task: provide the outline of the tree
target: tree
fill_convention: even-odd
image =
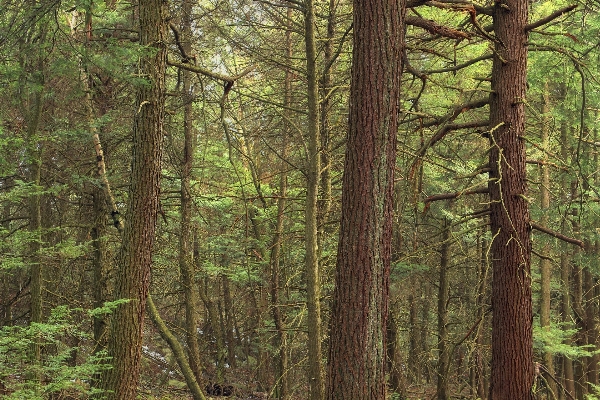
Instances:
[[[327,388],[327,399],[385,399],[386,331],[391,250],[394,174],[401,74],[403,65],[401,56],[404,44],[404,1],[371,1],[355,0],[353,13],[354,25],[354,38],[349,123],[342,190],[342,212],[332,313]]]
[[[490,98],[490,140],[491,146],[489,164],[490,219],[493,239],[492,248],[493,279],[492,286],[492,365],[490,391],[490,400],[508,399],[521,400],[531,399],[534,374],[532,342],[532,306],[530,264],[531,254],[531,230],[526,179],[525,120],[525,108],[527,61],[528,54],[526,25],[528,21],[528,0],[511,0],[501,3],[495,3],[494,16],[495,46],[492,73],[492,92]]]
[[[145,314],[146,300],[148,296],[156,220],[158,209],[161,169],[165,91],[166,48],[165,44],[166,12],[165,3],[159,0],[140,0],[139,5],[140,43],[143,47],[140,62],[141,72],[146,81],[137,87],[134,126],[133,130],[132,171],[126,221],[123,233],[116,298],[130,300],[125,304],[121,305],[115,310],[112,321],[108,349],[109,354],[112,358],[112,369],[106,371],[102,378],[102,387],[109,391],[108,398],[122,400],[135,399],[140,370],[142,336]]]

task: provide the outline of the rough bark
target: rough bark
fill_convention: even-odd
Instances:
[[[492,326],[492,365],[490,395],[491,400],[528,400],[532,398],[532,386],[534,377],[532,343],[532,307],[530,266],[531,250],[531,232],[525,169],[526,156],[524,139],[525,129],[525,105],[527,61],[527,35],[525,28],[528,18],[528,0],[507,0],[494,3],[494,30],[496,37],[492,76],[492,93],[490,97],[490,129],[491,137],[490,166],[491,170],[489,187],[491,204],[492,256],[493,273],[492,294],[493,321]]]
[[[139,0],[140,44],[154,50],[144,53],[140,60],[141,71],[148,83],[137,88],[133,134],[133,154],[131,184],[129,192],[127,217],[124,229],[120,260],[116,297],[120,299],[129,299],[129,302],[118,307],[113,315],[108,348],[113,368],[103,374],[102,387],[110,392],[106,395],[108,399],[131,400],[135,399],[140,370],[142,337],[146,300],[148,293],[159,196],[161,169],[165,89],[166,45],[165,30],[166,4],[160,0]]]
[[[396,142],[404,34],[403,20],[405,9],[405,1],[377,1],[354,0],[354,37],[349,124],[342,191],[342,212],[332,313],[327,388],[327,399],[385,399],[386,329],[388,311],[389,277],[392,239],[394,170],[396,155]]]

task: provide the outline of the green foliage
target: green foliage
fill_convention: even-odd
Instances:
[[[76,346],[69,345],[70,342],[86,343],[88,336],[83,329],[83,324],[76,322],[76,317],[83,310],[60,306],[52,310],[48,323],[32,323],[27,326],[5,326],[0,331],[0,378],[10,394],[3,398],[10,399],[27,399],[31,400],[46,399],[52,394],[67,393],[78,398],[84,398],[95,393],[99,393],[99,389],[91,388],[89,384],[93,376],[110,367],[105,353],[87,354],[84,361],[78,364],[74,358],[78,352],[84,352],[90,348],[84,345]],[[31,360],[30,352],[34,345],[41,345],[44,350],[42,359],[39,363]],[[90,315],[99,312],[98,310],[91,310]]]
[[[570,324],[561,323],[557,324],[553,324],[547,329],[542,328],[538,321],[534,325],[533,329],[534,349],[542,352],[546,352],[558,355],[563,355],[571,359],[577,359],[583,357],[588,357],[599,352],[590,350],[595,346],[591,345],[578,346],[573,343],[566,343],[566,341],[572,338],[578,331],[570,326]]]
[[[422,264],[414,264],[401,261],[392,264],[391,273],[391,277],[399,279],[407,276],[413,273],[426,272],[432,268],[430,266]]]

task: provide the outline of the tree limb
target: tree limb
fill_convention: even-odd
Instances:
[[[481,188],[477,189],[451,193],[440,194],[431,196],[424,199],[425,204],[432,202],[451,199],[455,199],[463,195],[481,194],[485,194],[489,193],[488,188]]]
[[[493,54],[485,54],[481,56],[473,59],[461,64],[451,67],[434,70],[425,71],[422,73],[429,74],[449,72],[453,72],[467,67],[481,61],[487,60],[493,58]]]
[[[251,72],[256,66],[253,65],[247,68],[237,75],[231,76],[226,75],[214,72],[199,66],[188,63],[177,62],[175,61],[167,60],[167,65],[176,67],[206,76],[217,80],[221,80],[227,83],[234,83],[235,81]]]
[[[533,221],[530,221],[530,224],[533,230],[534,229],[571,244],[576,245],[582,248],[584,247],[584,242],[580,240],[568,237],[560,233],[547,228],[540,225]]]
[[[546,24],[568,12],[572,11],[577,7],[577,3],[572,5],[568,6],[558,10],[544,18],[532,23],[525,26],[525,31],[528,32],[541,26]]]
[[[407,16],[405,19],[405,23],[408,25],[416,26],[424,29],[430,33],[434,35],[438,35],[454,39],[466,39],[471,38],[469,34],[452,28],[441,25],[432,20],[428,20],[423,18],[411,16]]]

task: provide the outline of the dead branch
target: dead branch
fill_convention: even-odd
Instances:
[[[423,18],[412,16],[407,16],[405,20],[405,24],[419,27],[427,31],[433,35],[438,35],[454,39],[466,39],[471,38],[469,34],[452,28],[441,25],[432,20],[428,20]]]
[[[240,73],[234,76],[230,76],[214,72],[196,65],[193,65],[189,63],[185,63],[167,60],[167,65],[173,66],[196,73],[218,80],[221,80],[227,83],[232,83],[251,72],[256,66],[250,66]]]
[[[551,166],[555,168],[561,170],[566,171],[570,170],[566,167],[557,165],[556,163],[540,160],[526,160],[526,164],[536,165],[545,166]]]
[[[533,221],[530,221],[530,224],[533,230],[534,229],[571,244],[576,245],[582,248],[584,247],[584,242],[580,240],[568,237],[560,233],[547,228],[540,225]]]
[[[425,204],[437,201],[452,199],[455,199],[463,195],[481,194],[485,194],[489,193],[488,188],[482,188],[478,189],[470,190],[460,192],[450,193],[441,194],[430,196],[424,199]]]
[[[473,59],[461,64],[451,67],[434,70],[424,71],[425,74],[430,74],[450,72],[454,72],[467,67],[481,61],[487,60],[493,58],[493,54],[486,54],[479,57]]]
[[[468,129],[481,127],[485,127],[489,125],[489,120],[480,120],[464,123],[450,123],[443,126],[432,136],[428,143],[428,147],[432,146],[443,138],[449,132],[456,130]],[[421,150],[416,153],[420,155]]]

